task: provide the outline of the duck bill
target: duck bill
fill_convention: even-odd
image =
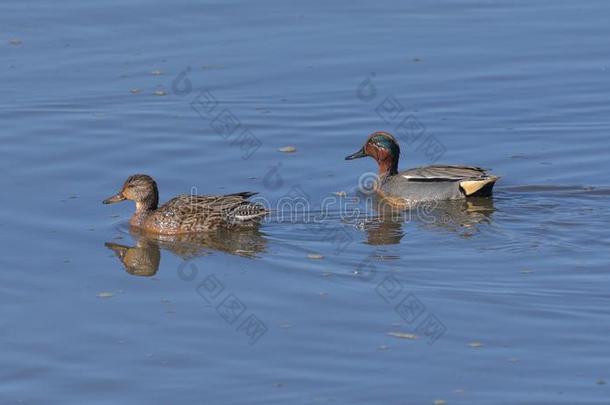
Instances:
[[[103,204],[111,204],[119,202],[126,200],[126,197],[122,194],[124,193],[120,192],[116,194],[104,200],[103,199]]]
[[[345,157],[345,160],[351,160],[366,157],[367,155],[363,148],[360,149],[360,150],[350,155]]]

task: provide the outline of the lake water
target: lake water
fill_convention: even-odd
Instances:
[[[189,403],[224,404],[455,404],[610,404],[610,232],[609,182],[610,4],[604,1],[413,1],[347,2],[145,1],[63,2],[4,0],[0,6],[1,101],[0,204],[0,303],[2,366],[0,373],[0,404],[166,404]],[[306,200],[312,213],[325,213],[324,220],[272,217],[251,233],[207,235],[198,240],[151,240],[129,232],[126,226],[133,204],[103,206],[100,201],[117,191],[127,176],[140,171],[156,177],[163,202],[176,194],[257,191],[272,204],[287,198]],[[419,213],[396,220],[379,220],[358,190],[360,174],[376,170],[373,160],[344,161],[374,129],[401,133],[402,169],[435,162],[481,165],[501,176],[493,199]],[[359,218],[346,218],[347,204],[362,210]],[[278,152],[283,146],[295,146],[296,153]]]

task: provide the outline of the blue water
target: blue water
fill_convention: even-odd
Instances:
[[[610,404],[609,291],[609,202],[610,59],[608,48],[610,5],[605,2],[517,1],[310,2],[306,4],[193,1],[22,2],[11,0],[0,3],[0,120],[0,207],[1,404],[27,403],[402,404],[489,404]],[[270,217],[257,231],[236,235],[213,235],[197,240],[150,240],[127,230],[132,204],[102,206],[101,200],[116,192],[128,175],[140,172],[156,177],[163,202],[176,194],[256,191],[271,204],[296,195],[318,214],[333,197],[323,221]],[[486,166],[500,176],[494,199],[390,221],[380,220],[358,191],[359,175],[376,170],[373,160],[344,161],[374,130],[403,131],[401,169],[439,162]],[[366,218],[345,218],[346,206],[359,207]],[[295,146],[296,153],[278,152],[283,146]],[[232,124],[224,134],[218,123]]]

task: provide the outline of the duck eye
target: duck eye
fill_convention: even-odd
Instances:
[[[377,137],[372,139],[371,138],[371,143],[375,144],[377,146],[383,146],[385,139]]]

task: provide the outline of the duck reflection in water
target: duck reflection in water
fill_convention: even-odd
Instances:
[[[373,206],[378,214],[375,218],[365,221],[362,225],[367,234],[367,243],[371,245],[381,245],[398,244],[405,235],[407,223],[412,223],[423,229],[449,232],[465,238],[469,237],[478,232],[481,225],[491,223],[492,215],[495,210],[492,198],[472,198],[465,200],[441,201],[434,201],[419,203],[409,207],[405,206],[399,207],[379,197],[375,197]]]
[[[108,242],[104,245],[114,252],[122,263],[128,273],[137,276],[151,277],[157,273],[161,259],[161,250],[166,250],[184,259],[207,255],[214,251],[219,251],[245,257],[254,258],[266,250],[267,241],[263,234],[256,228],[251,228],[240,230],[219,229],[215,231],[201,233],[174,235],[161,235],[147,233],[132,227],[129,232],[136,242],[135,246],[128,246],[113,242]]]

